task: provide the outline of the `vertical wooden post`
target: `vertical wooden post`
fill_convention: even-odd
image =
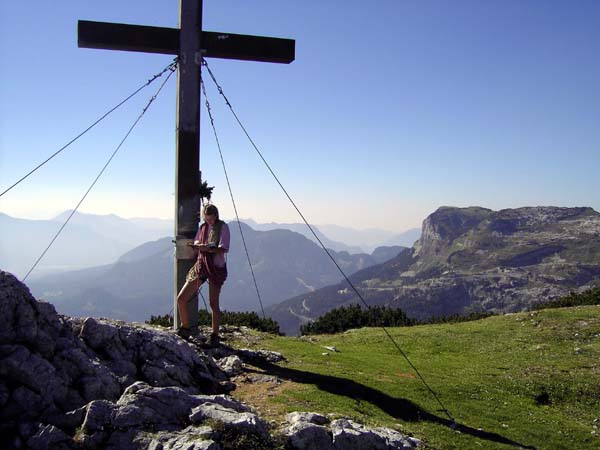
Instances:
[[[180,325],[177,302],[177,294],[185,283],[185,276],[194,263],[193,253],[187,252],[185,246],[196,235],[199,220],[198,215],[200,204],[199,188],[200,128],[200,83],[202,20],[202,0],[180,0],[180,15],[179,20],[180,36],[177,109],[175,205],[175,222],[176,248],[174,286],[175,295],[174,302],[174,328]],[[196,294],[188,304],[188,314],[190,318],[190,327],[198,327],[198,299]]]

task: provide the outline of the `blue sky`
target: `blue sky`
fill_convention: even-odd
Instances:
[[[225,91],[262,152],[311,222],[401,231],[416,226],[440,205],[481,206],[495,209],[542,205],[590,206],[600,211],[600,188],[597,174],[600,156],[600,1],[388,1],[320,0],[288,1],[204,0],[204,28],[208,30],[296,39],[296,61],[289,65],[217,60],[208,61]],[[0,93],[0,191],[61,146],[171,61],[169,56],[77,48],[76,23],[81,19],[177,27],[178,1],[37,1],[1,3],[0,44],[2,62]],[[174,176],[175,82],[174,76],[82,206],[82,212],[168,218],[172,216]],[[0,211],[19,217],[46,218],[74,207],[158,85],[153,84],[122,109],[0,200]],[[213,90],[208,89],[240,216],[263,222],[295,222],[300,221]],[[227,218],[233,215],[215,143],[202,109],[201,164],[204,177],[216,187],[215,200]]]

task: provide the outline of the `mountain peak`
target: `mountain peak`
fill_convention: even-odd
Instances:
[[[419,243],[421,248],[435,251],[441,246],[449,245],[453,240],[467,232],[492,215],[493,211],[489,209],[480,207],[468,207],[464,208],[454,207],[442,206],[426,218],[423,223],[421,237]]]
[[[518,230],[548,226],[566,220],[572,220],[589,216],[596,216],[600,214],[591,207],[565,207],[545,206],[525,207],[495,211],[481,207],[458,207],[442,206],[426,218],[423,223],[422,234],[419,244],[421,249],[437,250],[441,246],[449,245],[457,238],[474,229],[484,221],[488,221],[487,226],[493,231],[505,234],[510,234]]]

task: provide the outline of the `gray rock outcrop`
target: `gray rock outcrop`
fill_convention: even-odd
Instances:
[[[286,420],[290,425],[283,429],[283,434],[288,436],[289,443],[294,449],[303,450],[310,450],[314,449],[325,450],[334,450],[331,430],[324,426],[329,423],[329,419],[321,414],[302,412],[295,412],[287,415]]]
[[[405,436],[397,431],[389,428],[370,428],[347,419],[339,419],[331,422],[331,428],[333,436],[333,442],[336,450],[386,450],[399,449],[406,450],[415,448],[421,441]]]
[[[243,364],[241,359],[236,355],[231,355],[217,361],[217,364],[221,370],[222,370],[229,376],[236,376],[243,372]]]
[[[192,423],[202,423],[207,420],[216,421],[224,425],[241,431],[259,435],[264,438],[268,436],[267,425],[255,413],[244,411],[239,408],[229,408],[216,403],[205,403],[193,409],[189,417]]]
[[[277,363],[286,359],[284,357],[281,353],[272,351],[264,350],[260,350],[242,349],[238,351],[237,350],[237,354],[242,360],[251,362],[258,361],[266,361],[270,363]]]
[[[267,425],[245,405],[230,397],[222,395],[193,395],[179,387],[154,387],[142,382],[136,382],[126,389],[117,402],[98,400],[89,403],[79,438],[85,448],[94,449],[166,449],[187,448],[218,449],[219,432],[204,424],[219,423],[223,427],[240,434],[250,434],[264,438],[268,438]],[[184,443],[188,446],[180,447]]]
[[[282,429],[282,433],[288,437],[288,442],[291,447],[298,450],[407,450],[415,448],[420,445],[420,441],[411,437],[406,436],[399,432],[390,428],[371,428],[347,419],[338,419],[330,422],[328,418],[319,414],[303,412],[295,412],[287,415],[286,419],[289,425]]]
[[[172,432],[164,432],[141,440],[147,442],[147,450],[221,450],[221,446],[212,439],[215,435],[214,431],[211,427],[205,426],[190,426],[180,431]]]
[[[141,324],[133,325],[115,321],[95,319],[73,319],[58,315],[51,304],[34,300],[26,286],[9,273],[0,271],[0,420],[0,446],[8,448],[25,448],[43,440],[55,443],[57,447],[64,447],[64,436],[73,434],[86,417],[90,425],[103,422],[102,416],[112,417],[115,408],[108,406],[127,397],[139,380],[150,386],[180,389],[187,394],[217,394],[225,391],[222,386],[228,383],[228,376],[221,371],[212,358],[200,352],[171,332],[157,330]],[[119,416],[117,420],[125,420],[126,416]]]

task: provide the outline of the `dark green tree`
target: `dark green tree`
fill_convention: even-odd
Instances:
[[[537,310],[549,308],[556,308],[577,306],[590,305],[600,305],[600,287],[595,287],[580,293],[572,292],[568,295],[551,301],[539,303],[534,305],[533,309]]]
[[[199,191],[201,199],[205,199],[208,201],[212,200],[211,199],[214,186],[210,187],[208,186],[207,181],[202,181],[200,185],[200,187]]]
[[[302,334],[326,334],[339,333],[351,329],[366,327],[389,326],[407,326],[414,325],[415,321],[407,317],[405,313],[399,309],[377,306],[366,309],[362,309],[360,305],[349,305],[351,306],[337,308],[330,311],[313,322],[302,326],[301,331]]]

